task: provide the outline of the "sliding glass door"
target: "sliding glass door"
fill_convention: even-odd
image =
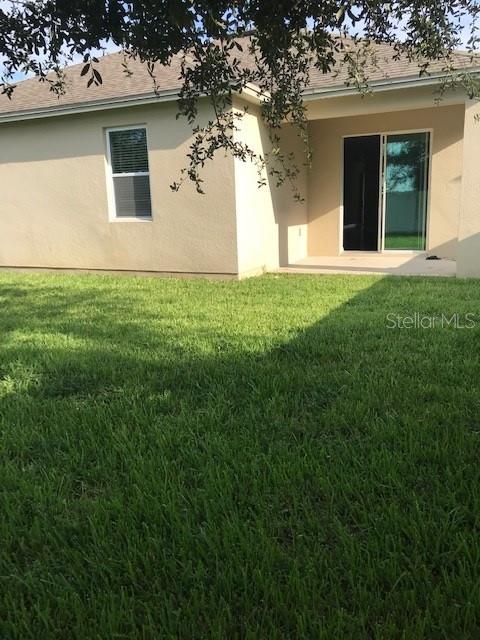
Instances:
[[[430,134],[426,132],[396,134],[379,134],[344,138],[343,227],[343,249],[354,251],[425,251],[426,240]]]
[[[378,251],[379,212],[381,140],[380,135],[350,137],[344,140],[344,181],[343,204],[343,246],[344,250],[361,251]]]
[[[383,249],[388,250],[413,250],[420,251],[425,250],[426,242],[426,226],[429,159],[429,132],[384,135],[383,218],[384,222],[383,239]]]

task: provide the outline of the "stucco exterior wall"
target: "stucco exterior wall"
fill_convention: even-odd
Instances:
[[[469,101],[466,106],[465,115],[465,137],[464,142],[462,191],[461,204],[461,213],[459,223],[457,259],[457,277],[480,277],[480,170],[479,166],[480,156],[480,103],[476,101]]]
[[[307,255],[338,255],[341,239],[342,136],[416,129],[432,129],[432,163],[427,248],[441,256],[455,258],[458,234],[467,254],[472,241],[471,227],[479,217],[476,185],[478,132],[474,125],[476,104],[470,107],[465,122],[470,122],[463,150],[464,104],[314,120],[309,123],[314,159],[310,171],[303,169],[296,183],[305,201],[295,202],[288,184],[278,189],[273,178],[267,177],[267,187],[258,188],[256,167],[221,153],[204,167],[205,195],[199,195],[188,182],[175,194],[168,186],[179,177],[192,135],[187,122],[175,119],[175,102],[0,125],[0,266],[96,269],[250,275],[290,264]],[[105,129],[109,127],[143,125],[147,127],[153,221],[110,220],[108,213]],[[258,107],[251,105],[236,135],[258,153],[265,154],[270,144]],[[294,153],[300,166],[304,160],[302,147],[293,127],[285,124],[281,151]],[[459,218],[463,159],[468,165],[462,196],[463,219]],[[208,118],[208,107],[202,106],[201,118]],[[469,253],[473,259],[478,253],[476,246]],[[234,107],[243,107],[239,100]]]
[[[245,162],[235,157],[234,163],[235,175],[235,194],[237,237],[237,249],[239,273],[243,275],[251,275],[278,268],[279,261],[278,226],[274,206],[273,193],[267,186],[259,188],[258,183],[259,178],[257,166],[249,160]],[[242,105],[239,101],[235,104],[237,113],[244,114],[238,121],[238,129],[235,134],[236,140],[244,143],[259,156],[263,155],[268,144],[266,134],[258,109],[249,104],[247,113],[243,113]],[[264,169],[261,177],[266,178]]]
[[[206,166],[204,173],[206,196],[198,195],[193,186],[185,183],[177,194],[172,192],[169,185],[177,179],[184,164],[191,134],[188,124],[183,119],[175,120],[177,109],[175,102],[0,125],[0,266],[11,266],[135,270],[234,274],[238,273],[235,210],[234,166],[232,157],[220,156]],[[109,221],[105,158],[106,149],[105,127],[147,125],[150,179],[153,221]],[[200,117],[208,117],[208,110],[204,105]]]
[[[313,163],[309,175],[308,202],[308,255],[330,256],[339,255],[342,238],[341,215],[343,160],[342,152],[343,136],[427,129],[432,129],[432,158],[427,237],[427,249],[443,257],[455,257],[456,251],[459,217],[462,171],[462,152],[464,117],[464,105],[460,104],[358,116],[332,118],[310,121],[310,136],[314,154]]]
[[[295,127],[287,124],[283,128],[281,145],[283,152],[293,154],[294,160],[299,170],[299,174],[294,182],[302,201],[295,200],[291,185],[287,182],[280,189],[272,185],[275,194],[277,215],[280,223],[279,252],[280,266],[287,266],[307,256],[308,248],[308,170],[305,164],[306,160],[305,151],[303,144],[298,137]]]
[[[303,167],[297,184],[305,200],[297,203],[288,184],[277,187],[275,180],[264,169],[261,174],[267,185],[258,188],[258,167],[250,161],[244,162],[235,158],[235,181],[239,274],[247,275],[275,269],[304,257],[307,251],[307,184],[306,171]],[[248,104],[248,110],[238,122],[237,140],[242,141],[257,154],[263,156],[269,151],[271,146],[267,130],[261,119],[260,108]],[[286,153],[293,152],[302,164],[300,144],[292,127],[286,124],[282,136],[282,151]],[[235,107],[238,113],[242,108],[241,101],[237,100]]]

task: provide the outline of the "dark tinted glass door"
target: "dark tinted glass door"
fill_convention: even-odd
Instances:
[[[378,251],[379,221],[379,195],[381,137],[377,135],[345,138],[344,143],[344,190],[343,197],[344,209],[343,232],[343,246],[344,250]]]

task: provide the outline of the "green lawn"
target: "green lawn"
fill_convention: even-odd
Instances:
[[[386,314],[480,313],[480,282],[450,279],[292,276],[271,276],[239,282],[93,276],[2,274],[0,281],[0,639],[198,639],[455,640],[480,638],[480,328],[388,329]]]
[[[385,249],[396,249],[415,250],[419,251],[424,250],[424,243],[422,238],[417,235],[393,234],[389,233],[385,239]]]

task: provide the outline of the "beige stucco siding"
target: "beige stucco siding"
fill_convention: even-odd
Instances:
[[[237,273],[234,169],[233,158],[220,156],[206,166],[204,173],[206,195],[198,195],[192,185],[186,183],[176,194],[168,186],[179,177],[191,137],[191,131],[186,121],[174,119],[177,109],[175,102],[154,105],[0,125],[0,266],[19,266],[222,273]],[[146,125],[148,138],[150,179],[153,221],[109,221],[105,156],[105,127]],[[202,119],[208,116],[207,108],[202,106]]]
[[[307,251],[307,180],[301,146],[293,127],[285,125],[282,134],[281,148],[284,154],[294,153],[301,168],[297,183],[304,200],[298,203],[294,198],[290,184],[277,185],[275,179],[264,168],[260,177],[266,182],[265,186],[259,187],[258,164],[235,159],[235,180],[237,231],[237,247],[240,274],[247,275],[275,269],[304,257]],[[236,140],[246,145],[260,157],[266,158],[271,148],[270,138],[261,117],[260,108],[248,104],[248,112],[243,113],[242,104],[238,99],[235,105],[236,111],[243,114],[237,125]]]
[[[476,101],[468,101],[465,115],[465,136],[464,141],[462,191],[457,256],[457,276],[462,277],[480,277],[480,169],[479,165],[480,157],[480,103]]]
[[[455,257],[459,217],[462,169],[462,149],[464,118],[464,104],[356,116],[315,120],[310,122],[310,134],[314,157],[309,177],[308,200],[309,219],[308,230],[308,255],[338,255],[341,244],[342,156],[343,136],[427,129],[432,131],[432,156],[427,249],[443,257]]]
[[[259,165],[249,159],[245,162],[235,157],[234,161],[237,231],[237,245],[239,272],[245,275],[253,274],[277,268],[279,263],[278,252],[278,227],[271,189],[265,187],[259,188],[258,181],[261,177],[265,180],[265,170],[258,174]],[[268,144],[267,137],[258,109],[250,105],[248,111],[244,114],[241,103],[237,103],[236,112],[239,117],[235,137],[237,141],[246,145],[260,158],[264,153]]]
[[[298,132],[294,126],[285,124],[283,129],[281,139],[281,149],[286,155],[291,154],[294,162],[299,171],[294,183],[294,187],[287,181],[279,188],[275,187],[274,180],[271,181],[280,225],[279,236],[279,252],[280,266],[291,264],[307,256],[308,226],[308,172],[304,145],[298,136]],[[294,189],[296,189],[301,199],[297,200],[294,194]]]

